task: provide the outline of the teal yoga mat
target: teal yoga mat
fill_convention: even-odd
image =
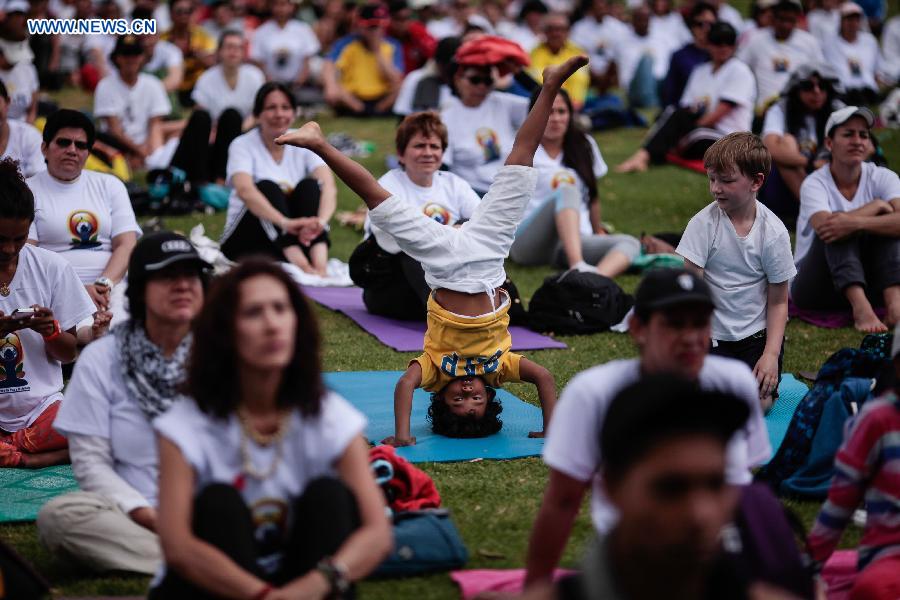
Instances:
[[[479,459],[509,459],[541,455],[544,440],[527,438],[528,432],[542,430],[542,414],[540,409],[523,401],[503,389],[499,389],[497,396],[503,407],[501,415],[503,426],[500,433],[485,438],[471,439],[452,439],[433,434],[425,418],[431,395],[423,390],[415,390],[411,420],[411,434],[417,438],[417,445],[398,449],[398,454],[412,462],[449,462]],[[326,384],[349,401],[368,418],[366,434],[369,440],[376,444],[394,433],[393,398],[394,387],[402,372],[398,371],[371,371],[367,372],[332,372],[324,374]]]
[[[791,420],[800,402],[808,391],[807,386],[798,380],[791,374],[783,374],[779,387],[779,397],[765,418],[773,457],[780,446],[786,433]]]
[[[40,508],[48,501],[55,497],[79,489],[70,465],[61,465],[36,470],[12,468],[0,468],[0,522],[34,521]]]

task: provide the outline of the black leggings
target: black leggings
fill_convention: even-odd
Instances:
[[[677,108],[673,106],[669,106],[661,113],[649,132],[643,147],[649,153],[651,161],[655,164],[664,163],[668,152],[677,148],[683,157],[689,159],[702,158],[706,150],[714,141],[715,133],[705,128],[697,128],[696,123],[701,115],[686,108]],[[709,135],[699,135],[695,140],[687,136],[695,132]]]
[[[368,311],[372,314],[404,320],[425,321],[427,303],[431,290],[425,280],[423,266],[414,259],[402,252],[394,257],[395,275],[363,289],[363,301]]]
[[[221,250],[229,259],[236,261],[245,256],[263,254],[278,260],[285,260],[283,249],[292,246],[299,246],[309,259],[310,247],[321,242],[331,245],[327,232],[323,232],[307,247],[300,244],[297,237],[286,233],[267,221],[262,221],[247,208],[238,222],[228,233],[222,243]],[[275,209],[289,218],[309,217],[318,215],[320,196],[320,188],[317,180],[309,178],[301,181],[287,196],[276,183],[268,180],[259,181],[255,185]]]
[[[294,522],[284,541],[280,570],[271,574],[264,574],[257,561],[259,557],[255,528],[250,510],[237,490],[227,484],[213,484],[204,488],[194,499],[192,528],[195,536],[220,550],[242,569],[276,586],[284,584],[301,576],[315,568],[320,560],[335,553],[345,541],[361,525],[356,499],[348,488],[336,479],[322,478],[311,482],[291,507]],[[162,582],[150,591],[149,598],[153,600],[203,600],[215,597],[169,568]]]
[[[234,109],[226,109],[218,118],[215,141],[211,147],[208,142],[212,129],[212,119],[206,110],[197,110],[192,113],[181,135],[170,165],[185,171],[187,180],[195,184],[201,184],[225,178],[228,146],[241,133],[242,119],[239,113]],[[127,148],[119,139],[105,132],[101,132],[96,135],[98,140],[123,152],[127,152]]]

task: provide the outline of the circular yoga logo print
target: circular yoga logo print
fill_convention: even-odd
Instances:
[[[72,244],[73,248],[92,248],[101,245],[98,240],[99,230],[99,220],[93,212],[87,210],[79,209],[71,213],[68,218],[68,228],[72,238]]]
[[[451,215],[447,208],[437,203],[432,202],[425,205],[422,210],[425,215],[431,219],[443,225],[447,225],[451,223]]]
[[[570,172],[566,170],[555,173],[551,181],[551,189],[556,190],[561,185],[569,185],[574,186],[576,183],[575,176]]]

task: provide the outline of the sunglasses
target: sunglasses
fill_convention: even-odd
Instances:
[[[800,91],[807,92],[817,89],[821,91],[827,91],[827,86],[820,82],[816,81],[806,80],[808,81],[803,81],[798,84],[797,87]]]
[[[471,85],[477,85],[494,86],[494,79],[489,76],[481,76],[473,75],[465,78]]]
[[[58,147],[63,148],[67,148],[74,143],[76,149],[81,150],[87,150],[89,147],[88,143],[84,141],[73,140],[68,138],[55,138],[54,142]]]

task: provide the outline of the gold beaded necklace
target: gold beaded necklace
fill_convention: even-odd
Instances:
[[[276,470],[283,456],[283,440],[290,424],[290,412],[284,412],[279,417],[278,429],[270,434],[262,434],[255,429],[244,414],[239,410],[237,414],[241,428],[241,444],[240,449],[242,461],[242,469],[245,474],[259,480],[265,480],[272,476]],[[258,470],[253,463],[249,448],[248,439],[252,439],[259,446],[266,447],[275,444],[275,456],[269,466],[263,471]]]

